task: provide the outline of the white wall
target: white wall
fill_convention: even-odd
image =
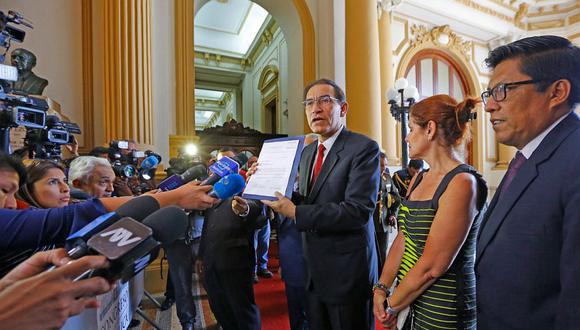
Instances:
[[[161,0],[152,0],[152,74],[153,108],[153,142],[155,149],[162,157],[165,165],[168,165],[169,155],[169,135],[175,134],[175,110],[176,106],[175,95],[175,73],[174,28],[174,10],[173,1]]]

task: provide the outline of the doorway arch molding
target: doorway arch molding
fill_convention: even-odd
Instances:
[[[404,77],[410,65],[415,57],[421,53],[431,50],[445,54],[448,59],[452,62],[464,77],[467,90],[467,95],[475,97],[480,96],[482,89],[478,75],[471,56],[471,51],[473,46],[470,41],[466,41],[451,30],[448,25],[438,26],[429,29],[422,25],[412,25],[411,30],[412,37],[406,50],[402,55],[397,67],[396,74],[396,79]],[[472,125],[473,164],[478,170],[482,171],[484,166],[484,136],[482,135],[485,131],[484,112],[481,106],[477,106],[477,118]],[[397,123],[397,138],[400,142],[400,123]],[[398,143],[398,148],[397,152],[400,156],[400,147]]]

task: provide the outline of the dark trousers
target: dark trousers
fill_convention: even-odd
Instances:
[[[371,300],[361,301],[354,301],[348,304],[332,304],[322,301],[314,292],[308,292],[307,296],[309,311],[309,327],[313,330],[324,330],[328,329],[337,330],[350,330],[354,329],[359,330],[369,329],[374,329],[374,318],[372,312],[372,307]]]
[[[255,302],[253,288],[252,269],[217,270],[213,267],[205,269],[204,276],[204,285],[207,292],[211,309],[218,322],[224,330],[260,330],[261,324],[259,310]]]
[[[288,308],[290,325],[291,330],[307,330],[309,329],[307,313],[308,306],[305,287],[295,286],[285,284],[285,291],[287,299]]]
[[[171,284],[167,289],[172,291],[176,302],[176,308],[178,317],[181,324],[194,323],[196,312],[193,300],[192,290],[193,258],[191,247],[186,244],[184,240],[178,240],[165,248],[168,260],[170,275],[168,278]]]

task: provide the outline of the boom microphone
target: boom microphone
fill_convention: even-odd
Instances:
[[[202,182],[201,185],[213,185],[221,179],[221,178],[234,173],[238,173],[240,168],[248,162],[248,157],[244,153],[240,153],[232,158],[225,156],[218,161],[213,164],[209,168],[213,173],[210,177]]]
[[[234,173],[226,176],[221,179],[213,185],[213,189],[209,193],[210,196],[223,200],[238,194],[238,193],[242,192],[245,187],[245,181],[243,177],[238,173]]]
[[[169,177],[165,179],[159,184],[158,189],[161,191],[166,191],[176,189],[184,184],[194,180],[202,178],[207,176],[207,168],[203,165],[199,164],[190,168],[180,175],[174,174]]]
[[[100,276],[109,280],[120,279],[125,283],[157,258],[160,246],[167,246],[184,235],[188,225],[188,218],[184,211],[176,207],[165,207],[153,213],[140,223],[128,217],[123,218],[90,238],[87,243],[91,253],[105,256],[110,261],[110,267],[106,269],[91,270],[84,273],[75,280],[83,279],[95,276]]]

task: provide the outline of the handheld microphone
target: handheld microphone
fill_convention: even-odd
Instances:
[[[158,166],[159,162],[158,158],[152,155],[151,155],[143,159],[143,160],[140,165],[140,170],[143,171],[147,171],[153,169],[154,169]]]
[[[199,164],[190,168],[180,175],[175,174],[165,179],[159,184],[158,189],[161,191],[166,191],[176,189],[184,184],[196,179],[202,178],[207,176],[207,168],[203,165]]]
[[[77,259],[87,254],[88,250],[86,243],[92,236],[106,228],[120,219],[124,217],[129,217],[141,221],[154,212],[160,209],[160,206],[156,199],[150,196],[140,196],[129,201],[119,207],[116,211],[105,214],[97,218],[79,230],[67,237],[67,245],[73,248],[68,251],[70,259]]]
[[[159,159],[155,156],[154,155],[150,155],[143,160],[140,165],[139,174],[140,178],[144,179],[145,180],[150,180],[154,177],[156,168],[159,163]]]
[[[201,185],[213,185],[221,179],[221,178],[234,173],[238,173],[240,168],[248,162],[248,157],[244,153],[240,153],[232,158],[225,156],[218,161],[211,165],[209,169],[214,173],[211,176],[202,182]]]
[[[210,196],[223,200],[238,194],[245,188],[245,181],[243,177],[238,173],[234,173],[223,177],[218,182],[213,185],[213,189],[209,193]]]
[[[105,256],[110,261],[110,267],[106,269],[90,270],[77,277],[75,281],[95,276],[100,276],[109,280],[120,279],[125,283],[157,258],[160,246],[167,246],[182,237],[188,226],[188,218],[184,211],[176,207],[166,207],[153,213],[140,223],[128,217],[123,218],[90,238],[87,243],[91,253]]]

